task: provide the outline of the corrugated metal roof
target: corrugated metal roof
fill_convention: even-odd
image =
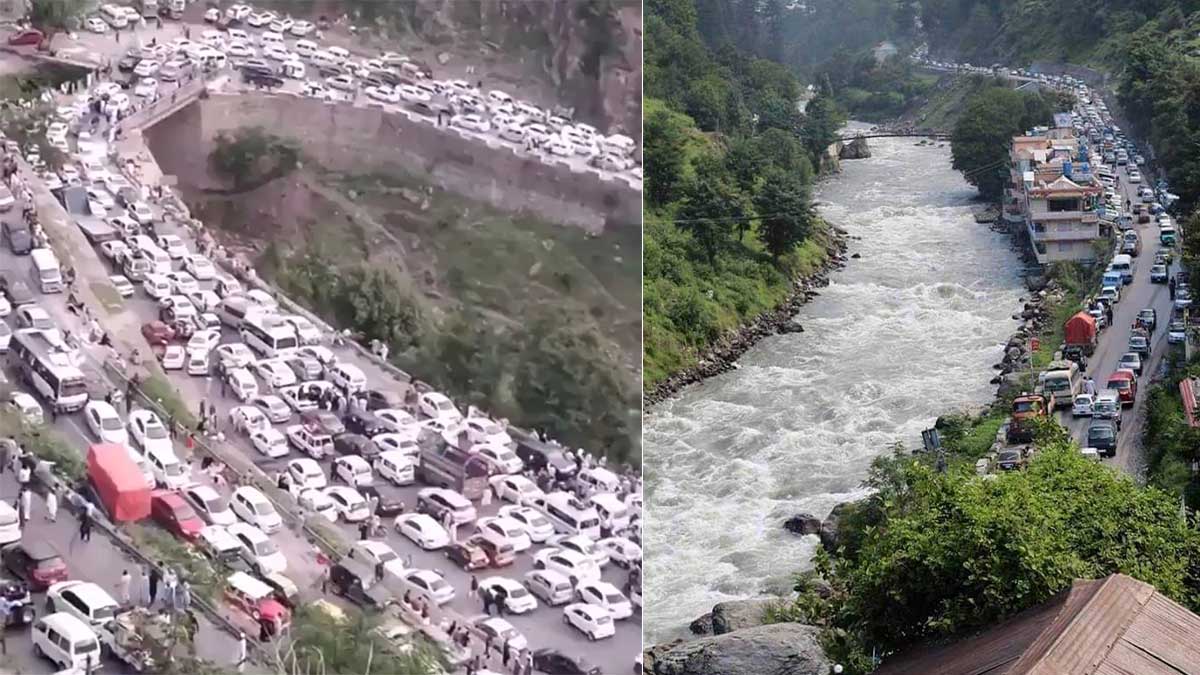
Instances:
[[[1101,580],[1076,581],[1071,588],[1047,602],[1019,614],[983,632],[945,645],[927,645],[890,658],[876,671],[876,675],[1136,675],[1200,675],[1200,618],[1157,592],[1152,586],[1124,575],[1113,575]]]

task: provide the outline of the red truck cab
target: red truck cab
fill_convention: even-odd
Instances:
[[[1104,388],[1116,390],[1122,405],[1129,406],[1133,405],[1136,399],[1137,389],[1137,385],[1136,376],[1129,370],[1122,369],[1117,371],[1110,375]]]

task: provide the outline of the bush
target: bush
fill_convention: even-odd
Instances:
[[[53,429],[45,425],[28,423],[15,411],[6,407],[0,413],[0,432],[11,437],[23,448],[39,459],[53,463],[55,471],[67,481],[73,484],[83,479],[86,475],[85,450],[75,448]]]
[[[242,127],[231,133],[222,131],[215,139],[215,147],[208,158],[214,171],[232,181],[234,188],[243,190],[251,188],[289,173],[299,165],[300,153],[299,147],[292,141],[268,133],[260,127]]]

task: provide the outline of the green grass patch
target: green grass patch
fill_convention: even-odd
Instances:
[[[123,300],[120,295],[111,284],[97,282],[93,282],[89,286],[93,293],[100,302],[106,311],[110,314],[114,314],[123,310]]]
[[[195,429],[198,422],[197,418],[177,391],[163,375],[155,373],[141,383],[141,391],[148,401],[160,407],[168,417],[174,419],[177,424],[181,424],[190,429]]]
[[[69,482],[74,483],[86,476],[85,449],[75,447],[64,439],[56,430],[43,424],[31,424],[24,420],[19,413],[6,407],[0,413],[0,434],[13,438],[20,446],[40,459],[54,464],[54,471]]]
[[[228,571],[215,568],[212,561],[193,548],[182,543],[172,535],[160,529],[135,523],[122,526],[123,530],[131,539],[135,548],[160,566],[175,570],[181,582],[187,580],[191,586],[194,596],[203,599],[211,604],[217,604],[223,592],[225,581]]]

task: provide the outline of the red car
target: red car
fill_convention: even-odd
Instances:
[[[200,531],[206,525],[197,515],[191,506],[187,504],[179,493],[175,491],[160,490],[151,494],[151,516],[160,525],[180,538],[189,541],[197,541]]]
[[[67,566],[59,552],[50,543],[39,540],[26,540],[21,542],[11,544],[0,550],[0,556],[8,570],[26,582],[31,591],[46,591],[51,584],[68,580],[69,575]]]
[[[483,548],[470,542],[458,542],[442,549],[446,557],[466,570],[471,571],[488,567],[490,563],[489,557]]]
[[[143,325],[141,331],[143,336],[151,346],[157,346],[166,345],[175,337],[175,331],[165,323],[160,321],[152,321]]]
[[[10,36],[8,40],[8,45],[15,46],[40,45],[44,39],[44,34],[40,31],[36,29],[24,29]]]
[[[502,567],[510,565],[515,561],[515,553],[510,543],[499,547],[496,544],[480,535],[475,535],[466,540],[467,545],[479,548],[485,553],[492,567]]]

